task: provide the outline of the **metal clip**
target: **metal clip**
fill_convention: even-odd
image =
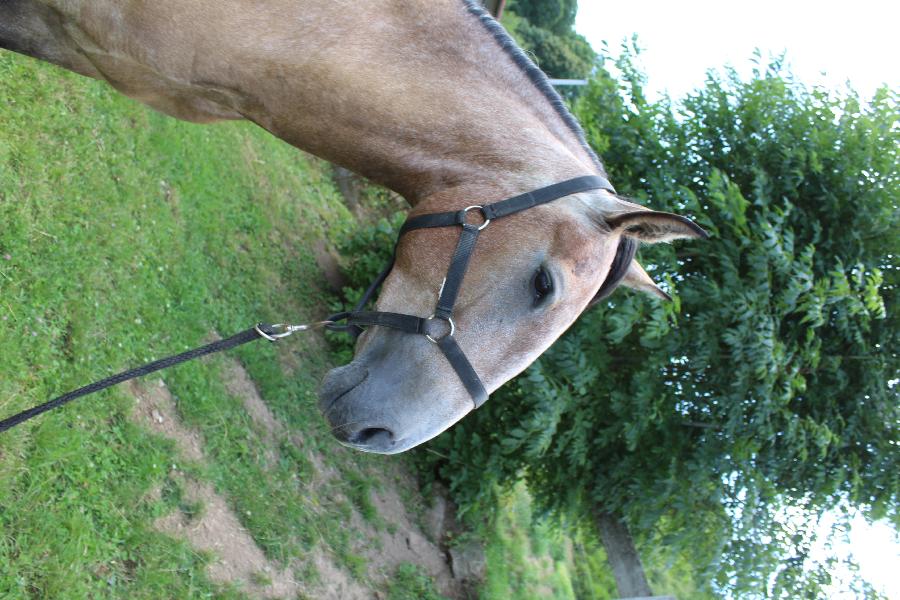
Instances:
[[[273,333],[267,333],[262,330],[259,323],[254,327],[255,331],[262,337],[272,342],[276,341],[279,339],[287,337],[298,331],[305,331],[315,329],[326,326],[334,322],[330,320],[326,320],[307,324],[294,325],[278,323],[267,326],[273,330],[281,330]]]

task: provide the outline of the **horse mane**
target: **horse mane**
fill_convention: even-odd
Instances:
[[[582,128],[568,109],[560,95],[551,84],[547,76],[516,43],[502,25],[489,14],[477,0],[463,0],[469,12],[478,18],[481,23],[498,44],[549,102],[557,114],[576,137],[582,147],[604,176],[605,170],[600,159],[587,142]]]

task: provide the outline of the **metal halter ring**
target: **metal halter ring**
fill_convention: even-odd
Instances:
[[[466,207],[463,211],[463,213],[467,213],[471,210],[475,209],[479,209],[482,213],[483,219],[484,217],[484,221],[478,228],[479,232],[480,231],[487,227],[491,221],[485,214],[483,206],[477,205],[471,205],[473,206]]]
[[[440,338],[436,339],[429,334],[425,333],[426,338],[433,343],[437,344],[440,340],[453,335],[455,331],[455,325],[451,317],[443,318],[445,317],[437,317],[434,313],[425,320],[427,321],[431,321],[435,319],[439,319],[444,320],[449,323],[450,329],[448,333]]]

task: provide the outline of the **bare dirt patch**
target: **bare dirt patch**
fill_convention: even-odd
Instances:
[[[160,531],[188,540],[195,549],[213,553],[216,558],[208,565],[208,575],[213,581],[235,585],[253,597],[276,598],[294,598],[302,588],[289,569],[280,569],[269,561],[223,498],[208,484],[185,479],[184,486],[185,498],[193,502],[202,502],[203,512],[199,518],[191,520],[181,511],[176,511],[157,520],[154,525]]]
[[[463,588],[453,574],[441,546],[441,533],[426,535],[408,512],[393,483],[384,485],[382,490],[372,493],[371,499],[385,526],[378,528],[368,523],[355,511],[352,524],[368,542],[360,549],[369,566],[369,577],[373,582],[386,586],[397,567],[404,563],[416,564],[432,577],[441,593],[454,598],[463,597]],[[261,398],[257,388],[239,362],[228,359],[225,370],[225,383],[229,393],[239,397],[256,424],[269,433],[269,443],[283,433],[283,428]],[[342,571],[329,567],[323,556],[316,556],[313,560],[326,582],[323,592],[335,592],[339,598],[351,597],[349,583],[355,583]],[[319,486],[341,474],[315,453],[310,453],[310,458],[316,469]],[[388,468],[398,481],[397,485],[413,490],[418,486],[412,476],[395,468]],[[360,587],[359,592],[372,593]],[[298,439],[291,440],[299,446]]]
[[[223,498],[208,484],[183,478],[185,499],[203,505],[202,517],[192,521],[180,509],[157,520],[154,525],[159,531],[186,539],[198,550],[211,552],[216,558],[208,565],[208,575],[215,582],[238,586],[254,597],[275,598],[294,598],[303,587],[294,580],[290,571],[283,569],[269,561]],[[177,417],[174,401],[162,379],[145,384],[129,382],[129,389],[135,400],[132,418],[153,431],[175,442],[179,452],[184,458],[197,462],[204,462],[202,438],[199,433],[183,425]]]
[[[281,433],[282,427],[269,408],[262,399],[256,386],[240,363],[233,359],[227,359],[223,371],[224,383],[228,392],[241,400],[244,407],[253,420],[267,435],[267,442],[272,443],[275,436]]]
[[[347,283],[346,279],[341,270],[337,252],[333,249],[328,247],[325,242],[320,240],[315,243],[313,247],[314,256],[317,264],[324,276],[329,288],[334,292],[340,292]]]
[[[141,384],[133,380],[127,384],[131,395],[136,399],[132,415],[135,420],[154,432],[175,442],[180,453],[184,458],[197,462],[203,462],[203,440],[199,433],[184,426],[177,417],[174,400],[162,379]]]
[[[381,491],[373,492],[371,499],[385,526],[378,528],[365,522],[355,510],[351,525],[361,533],[360,539],[368,540],[360,549],[369,566],[369,577],[375,583],[386,586],[397,567],[404,563],[416,564],[432,577],[441,593],[454,598],[463,597],[463,590],[459,581],[454,578],[446,556],[440,546],[441,534],[432,533],[430,540],[408,512],[393,483],[384,485]],[[259,394],[258,390],[240,363],[228,358],[224,371],[225,385],[231,394],[241,399],[247,411],[258,426],[268,433],[267,442],[271,443],[285,431]],[[311,558],[322,577],[321,597],[352,598],[355,592],[368,599],[373,592],[358,585],[322,554],[316,554]],[[341,474],[327,463],[318,454],[310,452],[310,459],[317,471],[317,488]],[[418,486],[412,476],[395,468],[389,468],[398,485],[414,490]],[[302,447],[300,440],[292,439],[293,444]]]
[[[243,406],[257,427],[263,434],[266,444],[265,457],[270,466],[274,464],[278,457],[276,439],[282,432],[282,427],[261,397],[258,390],[246,371],[236,359],[225,359],[223,371],[224,384],[228,393],[241,400]]]
[[[196,549],[212,553],[216,557],[207,568],[212,581],[236,586],[252,597],[269,598],[292,598],[300,594],[323,600],[360,600],[384,597],[381,593],[354,579],[350,573],[335,563],[326,548],[319,547],[286,569],[269,561],[223,497],[209,484],[188,479],[177,473],[182,478],[185,500],[202,504],[201,516],[192,519],[179,510],[157,520],[154,525],[161,531],[187,540]],[[355,529],[356,551],[366,558],[369,582],[377,588],[385,589],[396,570],[403,562],[418,565],[433,578],[441,593],[451,598],[465,598],[465,591],[460,581],[455,579],[440,544],[442,524],[426,535],[397,492],[399,488],[414,489],[418,486],[412,476],[396,466],[386,464],[385,480],[380,490],[370,495],[381,522],[377,525],[366,522],[355,509],[351,522],[333,525]],[[133,418],[156,433],[174,441],[183,458],[200,463],[204,462],[202,435],[179,421],[174,400],[162,380],[141,384],[132,382],[128,387],[135,400]],[[262,433],[267,452],[273,460],[277,458],[279,441],[287,439],[299,448],[304,448],[303,441],[288,432],[268,407],[248,374],[236,359],[224,359],[223,378],[227,391],[240,400],[257,429]],[[342,476],[339,471],[315,451],[306,452],[316,470],[316,477],[308,491],[312,493]],[[293,577],[303,563],[313,566],[318,574],[316,582],[299,582]]]
[[[370,600],[374,597],[378,597],[376,593],[358,583],[344,570],[337,567],[327,555],[321,552],[315,552],[311,557],[311,561],[319,575],[320,583],[316,592],[312,597],[327,600]]]
[[[378,529],[364,522],[358,514],[354,515],[353,524],[367,538],[374,541],[374,547],[367,544],[363,552],[370,566],[369,574],[373,581],[385,584],[401,563],[412,563],[420,566],[432,577],[443,592],[451,597],[459,597],[459,590],[443,551],[427,537],[412,519],[394,487],[386,485],[383,491],[372,494],[372,501],[380,517],[389,524],[391,533],[385,528]],[[229,393],[239,398],[255,423],[268,434],[267,442],[273,444],[284,428],[266,404],[248,373],[238,361],[229,358],[223,371],[225,386]],[[373,592],[358,585],[343,571],[337,568],[323,554],[315,554],[312,560],[322,576],[324,594],[336,593],[336,598],[353,598],[354,593],[364,594],[359,598],[369,598]],[[317,471],[320,484],[341,474],[312,452],[311,460]],[[402,485],[415,487],[416,483],[406,474],[397,472],[396,476],[404,479]]]
[[[445,554],[438,544],[428,538],[418,525],[414,523],[395,487],[386,485],[383,489],[372,493],[372,501],[380,517],[386,522],[387,526],[384,531],[375,531],[369,526],[369,535],[375,536],[380,543],[380,548],[368,550],[365,555],[376,572],[373,576],[381,578],[386,584],[398,566],[403,563],[411,563],[420,566],[427,574],[433,578],[438,589],[441,593],[452,598],[463,598],[463,591],[459,581],[454,578]],[[416,487],[416,483],[409,476],[400,475],[401,478],[409,479],[406,484]]]

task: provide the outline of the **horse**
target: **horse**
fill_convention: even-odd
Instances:
[[[582,130],[539,68],[518,48],[504,29],[473,0],[270,0],[266,1],[4,0],[0,3],[0,46],[106,82],[120,92],[166,114],[200,124],[245,118],[298,148],[353,171],[402,195],[411,204],[410,219],[444,211],[467,215],[465,210],[581,176],[607,177],[602,162],[586,143]],[[646,208],[620,197],[607,185],[573,192],[491,223],[470,251],[458,291],[450,334],[487,394],[525,369],[587,309],[620,285],[667,298],[634,258],[637,245],[706,235],[687,218]],[[474,403],[457,370],[428,337],[373,325],[358,338],[352,363],[329,371],[320,387],[319,406],[337,441],[362,451],[387,454],[403,452],[438,435],[474,409]],[[433,311],[460,234],[454,227],[423,227],[401,236],[375,308],[383,313],[400,312],[424,317]],[[460,225],[480,230],[488,222]]]

